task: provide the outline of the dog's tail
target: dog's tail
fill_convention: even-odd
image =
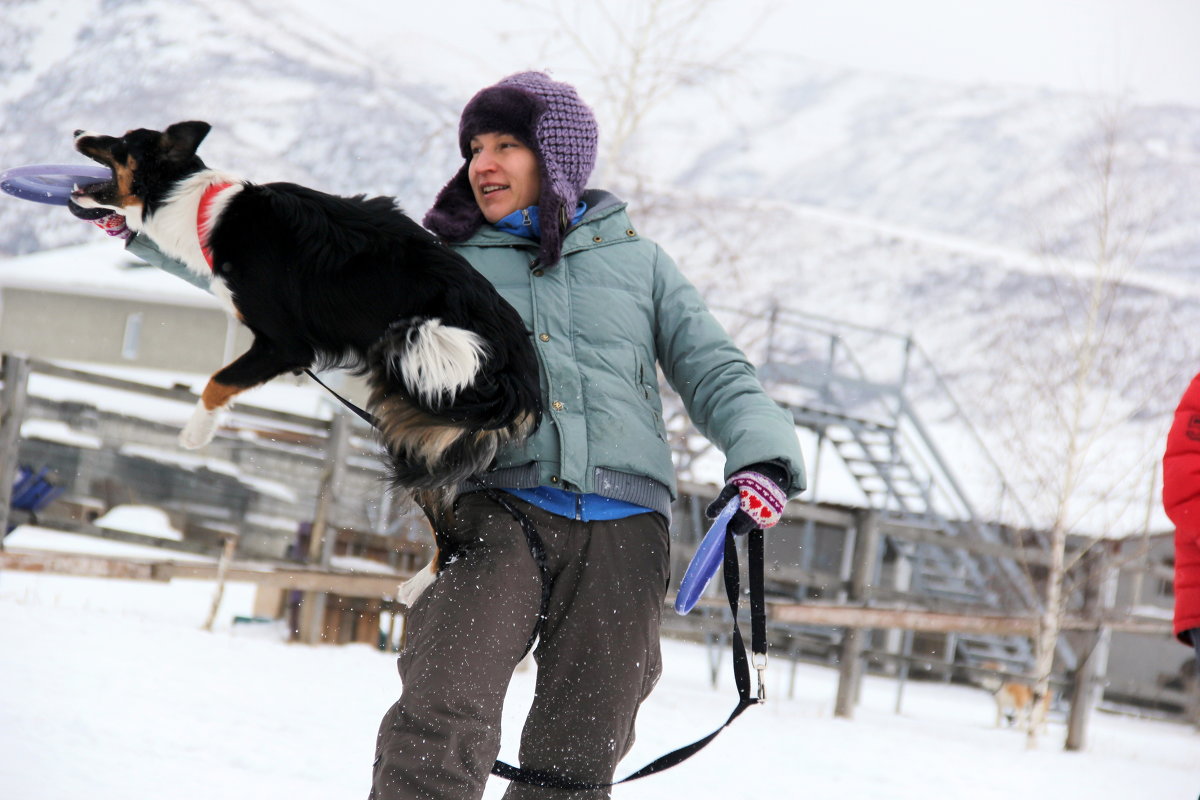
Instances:
[[[371,390],[369,405],[378,422],[379,435],[391,461],[391,481],[396,488],[413,491],[417,501],[431,518],[442,515],[451,505],[461,482],[489,468],[504,443],[525,438],[534,429],[538,417],[536,376],[520,375],[491,352],[491,346],[473,331],[444,324],[439,319],[415,317],[395,322],[370,351],[367,379]]]

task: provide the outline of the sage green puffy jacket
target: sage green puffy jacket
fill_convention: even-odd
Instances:
[[[605,494],[604,477],[610,472],[649,477],[676,495],[675,477],[658,387],[656,362],[682,399],[695,426],[726,455],[726,476],[748,464],[778,461],[789,472],[789,496],[804,489],[804,467],[791,416],[767,396],[748,361],[706,307],[698,292],[657,244],[639,235],[627,216],[624,204],[608,193],[590,191],[584,197],[590,208],[582,221],[565,235],[561,261],[547,269],[536,264],[537,246],[533,241],[486,226],[455,248],[515,306],[533,334],[540,364],[545,414],[540,428],[524,445],[504,450],[497,466],[502,470],[537,464],[538,484]]]

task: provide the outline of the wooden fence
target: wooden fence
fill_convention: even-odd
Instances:
[[[770,564],[768,581],[776,590],[768,606],[769,625],[782,637],[809,630],[840,630],[832,646],[841,675],[835,707],[838,715],[851,716],[868,659],[928,663],[928,657],[868,650],[870,631],[904,631],[926,634],[983,634],[1032,637],[1039,626],[1033,614],[1000,614],[982,608],[945,608],[888,587],[881,581],[882,539],[932,544],[989,558],[1011,558],[1032,569],[1046,566],[1048,554],[1028,548],[948,536],[936,531],[881,519],[872,511],[792,501],[777,536],[784,537],[787,525],[841,531],[853,547],[828,561],[837,567],[803,569],[791,562]],[[422,563],[423,547],[405,546],[402,559],[380,565],[380,574],[353,573],[332,568],[332,558],[344,525],[338,505],[350,480],[378,482],[372,454],[356,442],[351,419],[338,413],[325,420],[242,406],[239,414],[288,431],[285,443],[266,444],[263,457],[279,458],[282,450],[304,467],[301,499],[291,511],[296,522],[311,524],[306,550],[285,559],[248,561],[235,555],[211,564],[109,558],[33,552],[0,552],[0,569],[153,581],[184,579],[223,580],[254,583],[267,592],[304,591],[297,625],[301,641],[317,643],[328,633],[324,608],[338,598],[367,598],[383,613],[403,613],[393,604],[398,584]],[[4,358],[0,424],[0,531],[9,527],[8,488],[17,463],[19,431],[30,404],[26,389],[31,372],[192,404],[197,397],[185,388],[153,387],[10,355]],[[1075,675],[1072,708],[1090,706],[1104,674],[1091,666],[1102,662],[1104,642],[1117,630],[1167,637],[1171,626],[1161,619],[1143,619],[1115,606],[1113,593],[1089,590],[1062,628],[1086,639],[1089,666]],[[698,498],[707,498],[713,487],[684,485],[676,522],[673,573],[681,574],[699,539]],[[1162,580],[1168,573],[1148,560],[1123,563],[1115,556],[1116,544],[1092,543],[1081,563],[1092,573],[1085,586],[1103,585],[1125,570]],[[99,529],[85,520],[49,513],[38,521],[44,526],[149,545],[152,538]],[[157,538],[152,544],[161,549],[218,554],[220,543],[166,542]],[[1087,715],[1072,713],[1072,725],[1083,731]],[[696,631],[713,629],[711,621],[691,623]]]

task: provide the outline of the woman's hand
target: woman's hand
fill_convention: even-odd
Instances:
[[[745,534],[754,529],[768,529],[779,522],[788,497],[781,485],[787,481],[786,471],[776,464],[755,464],[731,475],[718,497],[707,507],[706,516],[711,519],[716,518],[733,497],[741,495],[741,506],[729,522],[728,529],[736,535]]]

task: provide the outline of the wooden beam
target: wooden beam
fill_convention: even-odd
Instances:
[[[37,527],[71,533],[77,533],[107,540],[149,547],[169,552],[180,552],[217,558],[220,550],[210,545],[189,541],[183,541],[109,528],[98,527],[93,523],[61,516],[48,516],[38,515]]]
[[[771,622],[836,627],[882,629],[904,629],[926,632],[960,632],[1005,635],[1032,636],[1038,625],[1033,617],[1005,617],[946,613],[909,609],[768,603],[768,615]]]
[[[960,614],[913,609],[780,603],[768,603],[769,621],[779,623],[850,628],[896,629],[943,633],[977,633],[1001,635],[1033,636],[1037,626],[1035,617],[1007,617],[978,614]],[[1170,621],[1107,616],[1101,620],[1070,617],[1064,619],[1061,626],[1064,631],[1090,631],[1102,626],[1118,632],[1152,635],[1170,635],[1173,629]]]
[[[1107,627],[1114,632],[1153,635],[1173,635],[1173,625],[1171,621],[1153,619],[1105,616],[1099,619],[1068,618],[1063,620],[1061,626],[1062,630],[1095,632]]]
[[[179,386],[168,388],[149,385],[61,366],[51,362],[36,358],[28,360],[33,372],[105,387],[133,392],[143,395],[187,403],[195,403],[200,397],[185,387]],[[305,429],[317,434],[322,434],[327,430],[324,421],[286,412],[238,403],[234,413],[261,418]]]
[[[400,585],[408,576],[389,576],[297,570],[264,570],[245,567],[231,567],[227,573],[227,581],[252,583],[288,590],[330,593],[351,597],[382,598],[394,598]],[[157,579],[181,579],[216,580],[217,564],[171,563],[155,564],[154,573]]]
[[[1049,554],[1032,548],[1016,548],[1005,544],[965,538],[961,536],[949,536],[939,531],[923,527],[887,521],[883,521],[880,526],[884,534],[891,537],[914,542],[934,545],[953,550],[963,550],[981,555],[1003,558],[1008,558],[1023,564],[1045,566],[1049,564]]]
[[[811,521],[815,523],[843,529],[850,527],[854,524],[855,517],[854,513],[843,509],[792,500],[787,505],[784,512],[784,518],[793,521]]]
[[[14,552],[0,552],[0,570],[7,570],[135,580],[168,581],[176,579],[217,580],[218,563],[160,562],[36,551]],[[320,591],[352,597],[379,598],[395,598],[399,585],[409,576],[400,574],[394,576],[357,574],[285,569],[257,568],[246,564],[230,566],[226,574],[226,581],[251,583],[283,590]]]
[[[974,614],[958,614],[901,608],[887,608],[770,602],[767,609],[769,621],[773,623],[871,629],[903,629],[928,632],[968,632],[1004,635],[1032,636],[1037,628],[1033,617],[1004,617]],[[10,552],[0,552],[0,571],[8,570],[79,576],[161,581],[177,579],[216,580],[218,567],[216,563],[163,562],[36,551]],[[399,585],[411,575],[405,572],[393,576],[327,572],[285,568],[265,568],[234,564],[228,569],[227,580],[254,584],[279,590],[324,591],[350,597],[394,598]],[[1063,621],[1063,630],[1092,630],[1100,623],[1115,631],[1151,635],[1171,635],[1171,621],[1122,618],[1099,621],[1069,618]],[[699,605],[724,606],[723,601],[705,597]]]
[[[792,499],[786,505],[783,516],[784,520],[792,523],[811,521],[815,523],[843,529],[852,527],[855,523],[855,512],[846,508]],[[711,498],[720,491],[720,487],[715,485],[707,485],[689,481],[680,481],[678,487],[681,497],[686,495],[701,498]]]
[[[137,580],[163,580],[154,575],[153,564],[149,562],[75,554],[44,552],[18,552],[6,551],[0,553],[0,570],[21,571],[85,577],[98,577]]]

